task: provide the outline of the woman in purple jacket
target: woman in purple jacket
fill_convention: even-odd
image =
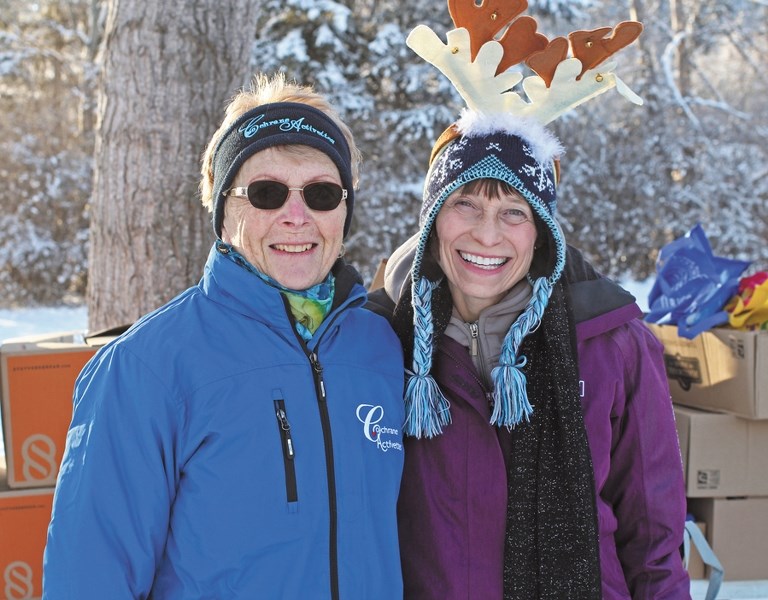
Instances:
[[[556,183],[562,146],[545,126],[567,109],[614,87],[631,101],[641,101],[601,61],[637,37],[643,27],[634,21],[616,25],[615,36],[604,38],[610,27],[547,41],[528,17],[517,17],[527,4],[448,0],[456,29],[447,33],[448,44],[424,25],[412,30],[407,45],[446,74],[468,104],[460,119],[440,136],[431,153],[417,232],[388,262],[384,289],[374,299],[381,311],[389,313],[407,356],[405,465],[397,514],[407,600],[563,600],[686,599],[690,584],[678,551],[683,539],[685,504],[682,465],[660,344],[645,327],[633,298],[609,280],[601,277],[566,242],[556,219]],[[522,60],[537,73],[521,81],[521,74],[504,70]],[[575,57],[564,58],[569,44]]]
[[[406,599],[662,599],[689,599],[689,581],[679,553],[686,516],[681,460],[660,344],[640,320],[641,312],[631,295],[599,274],[566,243],[555,218],[556,197],[550,138],[540,130],[515,133],[503,127],[488,128],[482,117],[465,116],[453,127],[447,143],[435,149],[426,184],[418,232],[388,260],[384,289],[373,294],[375,309],[389,314],[412,367],[406,388],[405,463],[398,513]]]

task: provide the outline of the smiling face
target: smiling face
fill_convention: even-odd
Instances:
[[[447,198],[436,218],[437,246],[438,261],[448,280],[455,308],[466,322],[476,321],[482,310],[499,302],[513,286],[525,277],[532,263],[537,235],[531,206],[519,195],[510,191],[489,191],[489,186],[473,185],[468,192],[466,186],[458,189]]]
[[[222,240],[232,245],[258,270],[289,289],[304,290],[323,281],[340,253],[347,207],[343,201],[332,211],[313,211],[305,204],[300,191],[290,191],[286,202],[278,209],[266,210],[253,207],[247,199],[233,196],[226,199],[222,229]],[[253,155],[242,165],[231,187],[244,187],[256,180],[272,180],[281,182],[292,188],[301,188],[313,182],[329,182],[341,184],[338,169],[330,158],[320,151],[304,146],[268,148]]]

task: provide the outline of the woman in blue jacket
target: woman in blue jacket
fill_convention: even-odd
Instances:
[[[210,599],[298,598],[329,599],[400,598],[402,593],[395,508],[402,469],[403,371],[400,344],[385,320],[362,307],[367,297],[357,272],[343,261],[343,241],[351,222],[359,155],[350,132],[325,99],[308,88],[286,83],[282,77],[258,77],[229,104],[222,125],[213,135],[203,158],[201,191],[217,236],[200,283],[142,319],[88,362],[75,385],[73,416],[57,485],[44,562],[45,599]]]

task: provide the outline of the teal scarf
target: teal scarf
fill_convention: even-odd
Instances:
[[[218,240],[216,249],[223,250],[223,254],[247,270],[255,274],[269,285],[279,290],[288,301],[291,312],[294,317],[296,329],[300,336],[306,341],[311,340],[313,335],[329,312],[333,300],[335,289],[335,278],[330,272],[324,281],[305,290],[294,290],[287,288],[269,276],[259,271],[244,258],[233,246]]]

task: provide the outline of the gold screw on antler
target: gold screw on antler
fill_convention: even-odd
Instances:
[[[587,48],[591,48],[594,45],[592,40],[587,40],[585,44]]]
[[[495,10],[490,16],[491,20],[496,20],[498,16],[498,14]]]
[[[459,48],[457,47],[452,47],[451,52],[453,54],[457,54],[459,52]]]
[[[602,82],[604,78],[603,75],[598,73],[595,78],[595,79],[598,83]]]

